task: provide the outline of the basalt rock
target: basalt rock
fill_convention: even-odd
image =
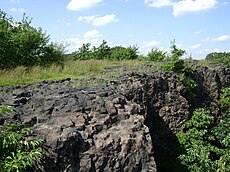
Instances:
[[[185,121],[189,119],[189,111],[192,105],[186,96],[186,88],[180,80],[177,75],[170,72],[151,72],[145,73],[127,72],[127,74],[114,80],[109,82],[107,87],[103,88],[74,88],[70,78],[57,81],[44,81],[36,84],[14,87],[1,87],[0,105],[10,105],[15,107],[14,111],[11,115],[0,118],[0,126],[10,122],[18,123],[33,128],[37,136],[45,140],[44,147],[48,156],[42,159],[38,171],[49,172],[60,172],[64,171],[68,172],[83,171],[152,171],[177,171],[177,169],[167,168],[163,167],[162,162],[174,158],[178,155],[177,148],[178,145],[175,133],[183,130],[183,125]],[[211,69],[198,66],[192,78],[199,84],[196,90],[197,100],[200,106],[212,105],[213,110],[215,115],[218,114],[218,107],[216,103],[221,87],[229,85],[230,75],[228,69],[221,66]]]

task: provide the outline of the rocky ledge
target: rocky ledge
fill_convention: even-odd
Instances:
[[[1,87],[0,105],[10,105],[14,107],[13,113],[0,119],[0,126],[10,122],[14,122],[31,127],[35,131],[36,135],[45,141],[44,146],[47,155],[40,164],[39,171],[53,172],[64,171],[68,172],[83,171],[143,171],[161,171],[161,162],[177,156],[176,148],[177,144],[175,133],[183,130],[183,124],[189,117],[189,111],[193,108],[208,106],[212,108],[214,116],[218,117],[219,114],[216,100],[219,96],[221,87],[230,85],[230,71],[221,65],[211,69],[206,67],[196,66],[197,70],[192,75],[193,79],[197,82],[198,86],[195,91],[196,97],[196,104],[192,104],[186,96],[186,88],[179,80],[178,76],[170,72],[157,72],[143,73],[129,72],[113,81],[109,82],[107,87],[101,88],[74,88],[70,78],[57,81],[45,81],[35,84],[23,86]],[[176,169],[168,169],[168,171],[176,171]]]

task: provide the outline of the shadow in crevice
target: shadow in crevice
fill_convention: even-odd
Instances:
[[[147,116],[145,120],[145,124],[149,129],[153,147],[154,155],[155,160],[158,172],[182,172],[187,171],[180,163],[178,159],[178,157],[182,152],[183,151],[180,147],[180,145],[175,135],[170,129],[164,121],[159,115],[158,110],[153,107],[148,107]]]

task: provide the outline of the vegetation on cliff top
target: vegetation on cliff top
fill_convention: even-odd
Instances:
[[[98,47],[94,46],[92,48],[89,43],[85,44],[73,53],[65,54],[65,46],[56,44],[51,42],[50,41],[49,35],[40,28],[35,28],[31,26],[32,20],[24,15],[22,21],[15,21],[12,17],[8,16],[5,12],[0,10],[0,62],[1,60],[0,69],[0,86],[15,85],[20,85],[27,84],[44,80],[50,80],[70,77],[73,78],[94,73],[99,74],[105,72],[105,66],[115,66],[113,65],[122,66],[140,66],[146,62],[152,62],[157,69],[169,70],[178,73],[184,73],[187,68],[185,60],[181,59],[184,54],[185,56],[185,51],[180,49],[176,46],[175,41],[172,42],[171,48],[171,52],[167,52],[154,48],[145,56],[139,54],[137,45],[127,47],[119,46],[109,47],[106,41],[103,41]],[[229,66],[230,62],[230,58],[229,53],[212,53],[206,56],[206,61],[210,60],[223,63]],[[125,60],[129,60],[129,62],[122,62]]]

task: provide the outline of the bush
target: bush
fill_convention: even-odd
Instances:
[[[30,136],[33,134],[32,129],[20,127],[18,125],[14,124],[10,124],[5,127],[3,131],[0,132],[0,171],[3,172],[24,172],[29,167],[33,167],[39,159],[39,155],[40,157],[42,155],[42,151],[40,147],[42,144],[42,140],[36,139]]]
[[[105,59],[109,59],[111,54],[111,48],[108,46],[106,41],[104,39],[102,43],[102,45],[101,43],[99,47],[95,47],[94,45],[92,52],[92,57],[90,58],[100,60]]]
[[[215,52],[213,53],[211,53],[206,56],[205,60],[208,60],[213,61],[217,63],[221,63],[227,65],[230,69],[230,52],[218,52],[220,53]]]
[[[92,51],[90,49],[90,45],[88,42],[87,44],[83,44],[82,47],[79,48],[78,51],[74,52],[69,55],[69,59],[76,60],[88,60],[92,58]]]
[[[166,53],[168,52],[165,52],[156,48],[153,48],[147,55],[148,58],[152,61],[160,62],[166,59],[167,57]]]
[[[227,88],[223,88],[221,91],[221,96],[219,101],[218,102],[218,103],[221,108],[222,112],[228,112],[230,109],[230,87],[225,87]]]
[[[0,65],[0,69],[13,68],[19,66],[24,66],[29,67],[37,65],[47,65],[53,63],[61,63],[64,57],[63,55],[63,51],[53,44],[49,44],[49,36],[39,28],[37,29],[31,26],[31,19],[30,19],[24,15],[22,20],[18,22],[12,19],[14,18],[8,17],[6,13],[0,10],[0,59],[1,63]]]
[[[110,59],[115,60],[133,60],[138,58],[137,51],[138,53],[138,48],[135,46],[132,47],[132,46],[126,48],[121,46],[114,46],[116,47],[112,47],[111,50],[111,55]]]
[[[171,48],[170,46],[171,50],[171,57],[170,55],[167,59],[166,57],[167,63],[168,64],[163,64],[161,67],[162,70],[172,71],[176,73],[182,73],[185,69],[186,71],[186,68],[184,60],[180,58],[185,54],[185,50],[184,50],[177,48],[176,44],[175,43],[175,39],[172,43]]]
[[[179,75],[180,79],[180,80],[184,85],[186,87],[186,91],[185,96],[190,103],[191,101],[191,104],[196,103],[194,102],[196,97],[195,90],[197,86],[197,83],[192,79],[188,77],[186,77],[184,73],[183,73]]]
[[[229,105],[230,103],[229,95],[230,97],[230,87],[222,89],[221,99],[217,102],[220,106],[223,113],[219,120],[216,123],[209,110],[203,109],[198,109],[194,111],[193,115],[190,120],[185,123],[184,128],[185,126],[184,132],[176,134],[181,145],[182,150],[185,150],[183,154],[179,156],[181,163],[187,167],[188,171],[200,171],[221,172],[230,171],[230,109]]]
[[[181,163],[187,167],[188,171],[216,171],[216,170],[218,166],[218,161],[220,157],[220,150],[210,143],[210,142],[215,141],[215,139],[210,133],[209,129],[212,123],[212,118],[209,111],[204,109],[197,109],[193,114],[192,118],[184,124],[185,129],[185,133],[178,133],[177,136],[180,143],[184,150],[186,150],[183,154],[179,156]]]
[[[136,46],[130,46],[126,48],[121,46],[117,46],[110,48],[105,40],[104,39],[102,43],[100,46],[96,47],[90,48],[91,44],[90,43],[84,44],[78,50],[78,51],[72,53],[67,57],[68,59],[77,60],[87,60],[92,59],[101,60],[105,59],[120,60],[133,60],[138,58],[138,53],[137,55],[138,49]]]
[[[24,172],[29,167],[33,167],[39,159],[39,157],[43,154],[41,148],[43,141],[39,139],[32,137],[33,131],[29,128],[25,128],[21,126],[19,126],[15,124],[9,124],[0,129],[0,171],[3,172]],[[0,116],[2,116],[12,111],[13,110],[12,106],[0,106]]]

